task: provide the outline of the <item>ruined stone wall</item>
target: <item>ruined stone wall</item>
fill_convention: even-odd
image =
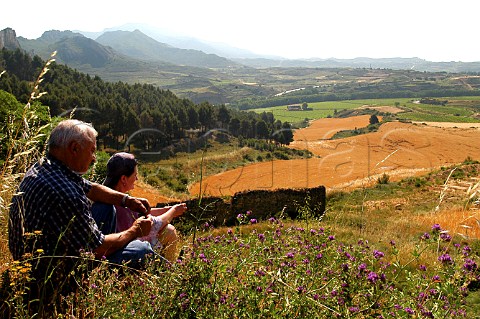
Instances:
[[[194,199],[186,201],[188,209],[184,216],[175,220],[175,226],[184,232],[188,232],[193,227],[199,227],[207,223],[216,227],[221,226],[231,226],[237,224],[237,214],[244,214],[249,211],[249,218],[254,218],[258,220],[264,220],[272,217],[278,217],[282,214],[295,220],[301,210],[306,208],[315,216],[321,216],[325,212],[326,198],[326,191],[324,185],[314,188],[290,189],[279,189],[270,191],[262,190],[247,191],[239,193],[228,199],[217,197],[205,197],[201,199]],[[179,202],[170,202],[166,203],[159,203],[155,206],[161,207],[178,203]]]

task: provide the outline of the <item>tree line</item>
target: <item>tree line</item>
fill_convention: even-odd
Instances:
[[[37,99],[41,104],[49,107],[51,116],[69,116],[73,111],[74,117],[92,123],[99,133],[99,147],[121,149],[126,145],[134,145],[145,150],[153,150],[170,145],[181,139],[198,137],[212,130],[220,129],[235,137],[263,139],[282,144],[289,144],[293,139],[290,123],[275,120],[272,113],[243,112],[223,105],[216,106],[206,102],[196,104],[189,100],[179,98],[170,91],[147,84],[128,84],[121,82],[107,82],[94,75],[85,74],[64,65],[53,62],[50,66],[41,83],[41,90],[48,93]],[[5,71],[0,79],[0,90],[12,94],[21,104],[28,101],[33,84],[45,63],[37,56],[32,57],[20,50],[12,51],[3,48],[0,53],[0,72]],[[5,121],[5,114],[12,111],[7,103],[0,103],[1,121]]]

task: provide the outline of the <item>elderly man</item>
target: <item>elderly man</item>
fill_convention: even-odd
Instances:
[[[134,240],[149,233],[152,223],[149,218],[140,218],[128,229],[120,233],[104,235],[99,231],[91,215],[91,205],[89,199],[123,206],[142,213],[151,209],[147,200],[134,198],[99,184],[90,182],[81,177],[95,160],[97,131],[89,124],[76,120],[63,120],[52,130],[49,142],[48,155],[29,169],[21,183],[17,194],[13,198],[9,216],[9,247],[14,259],[19,260],[27,253],[32,253],[34,249],[43,249],[46,256],[78,256],[81,251],[93,251],[97,257],[105,257],[119,263],[140,259],[152,251],[150,245]],[[41,230],[41,235],[34,239],[35,248],[24,234]]]
[[[30,168],[21,182],[17,193],[13,198],[9,215],[9,247],[14,259],[19,260],[34,255],[39,249],[43,250],[43,258],[34,262],[34,278],[38,281],[43,281],[41,277],[62,267],[63,271],[74,269],[75,264],[82,252],[92,251],[97,258],[105,258],[114,263],[130,262],[135,267],[147,254],[154,253],[148,242],[143,242],[136,239],[149,233],[152,226],[151,218],[138,218],[131,227],[119,233],[105,235],[101,233],[92,217],[90,200],[124,206],[138,212],[145,213],[151,209],[146,199],[134,198],[96,183],[92,183],[81,177],[95,160],[97,131],[89,124],[76,120],[63,120],[52,130],[48,145],[48,155]]]

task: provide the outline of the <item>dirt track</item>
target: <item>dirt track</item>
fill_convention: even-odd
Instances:
[[[323,119],[315,121],[310,127],[295,131],[292,148],[307,149],[320,157],[307,159],[283,161],[278,160],[253,164],[205,178],[202,187],[203,194],[214,195],[229,195],[249,189],[301,188],[323,185],[330,189],[346,189],[375,183],[377,178],[384,173],[388,174],[391,180],[397,180],[404,177],[423,174],[435,168],[462,162],[468,157],[480,160],[480,130],[476,128],[441,128],[427,125],[392,122],[382,125],[378,132],[337,140],[325,140],[339,130],[366,126],[368,122],[368,115],[354,118],[340,119]],[[190,188],[191,195],[197,195],[200,185],[196,184]]]

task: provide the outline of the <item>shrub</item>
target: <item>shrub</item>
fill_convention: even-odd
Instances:
[[[385,173],[383,173],[383,175],[379,177],[378,176],[377,183],[378,184],[388,184],[389,182],[389,175],[388,175]]]

